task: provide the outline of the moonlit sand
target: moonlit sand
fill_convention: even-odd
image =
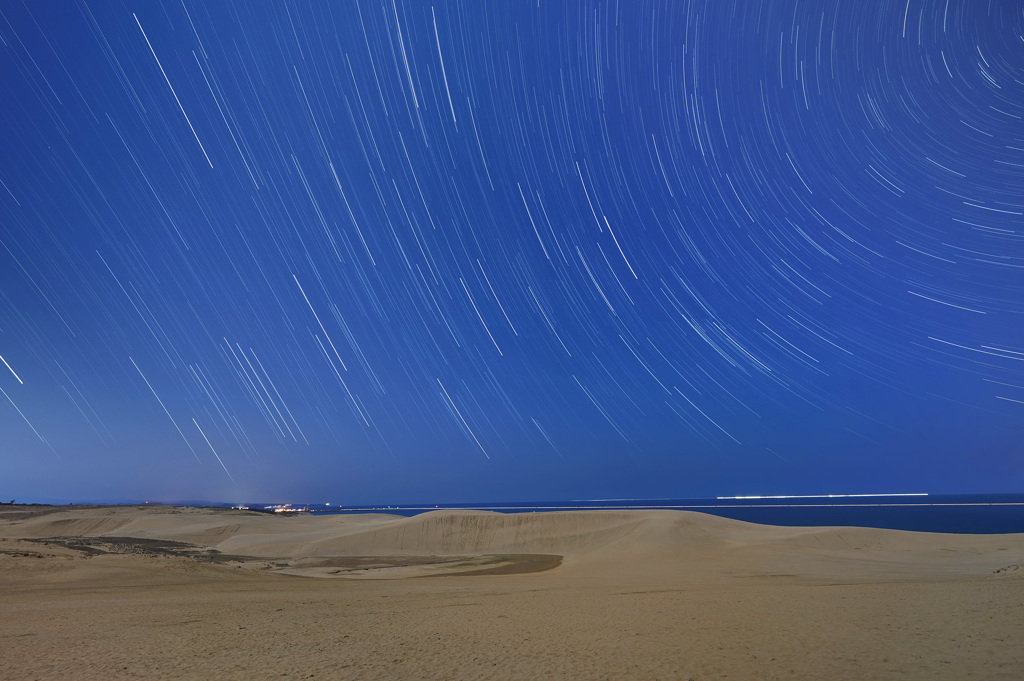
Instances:
[[[5,507],[0,508],[0,657],[6,678],[343,679],[984,679],[1024,679],[1024,535],[949,535],[855,528],[789,528],[762,526],[684,511],[596,511],[507,514],[444,510],[407,518],[387,515],[277,516],[258,512],[177,507]]]

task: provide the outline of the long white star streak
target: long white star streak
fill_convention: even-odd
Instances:
[[[225,472],[234,484],[235,480],[227,468],[219,455],[194,417],[193,422],[208,445]]]
[[[329,335],[323,325],[320,319],[305,293],[297,277],[293,274],[293,278],[318,323],[318,324],[323,332],[343,369],[348,370]]]
[[[6,360],[0,355],[0,361],[4,361],[3,362],[19,382],[22,386],[24,383],[22,380]]]
[[[212,386],[208,388],[204,381],[204,376],[200,376],[201,369],[191,365],[189,369],[193,376],[197,384],[213,405],[221,419],[241,449],[252,462],[252,459],[246,450],[246,446],[239,437],[239,432],[245,437],[251,449],[251,442],[248,437],[240,427],[236,432],[235,426],[225,412],[227,405],[222,409],[221,405],[212,392]]]
[[[243,384],[252,400],[259,408],[261,413],[267,421],[282,438],[285,437],[284,431],[273,415],[249,374],[235,350],[228,341],[224,339],[229,351],[239,367],[239,374],[244,380]]]
[[[249,359],[245,354],[241,347],[236,343],[239,352],[246,362],[267,398],[270,405],[273,406],[282,424],[287,429],[294,442],[298,441],[280,410],[277,406],[256,370]]]
[[[437,381],[449,403],[455,412],[462,424],[480,449],[487,459],[491,459],[489,455],[482,445],[477,437],[470,427],[439,379]]]
[[[459,279],[466,294],[470,301],[472,306],[485,330],[499,354],[503,356],[503,354],[501,350],[489,329],[466,286],[461,276]]]
[[[739,440],[738,440],[729,433],[697,406],[676,387],[676,392],[688,403],[718,429],[738,444],[740,444]]]
[[[281,395],[279,391],[253,349],[249,348],[251,354],[256,361],[267,380],[273,389],[286,413],[289,415],[295,428],[306,442],[309,445],[309,441],[299,426],[287,404]]]
[[[132,357],[128,357],[144,381],[179,434],[199,463],[202,463],[197,453],[189,442],[176,422],[167,409],[163,402],[150,383]]]
[[[21,410],[1,387],[0,391],[12,406],[19,414],[35,435],[39,438],[41,442],[45,443],[47,442],[31,423]]]
[[[516,336],[519,335],[508,316],[491,283],[485,272],[479,259],[477,259],[478,266],[495,300],[502,312],[511,329]]]
[[[367,426],[370,426],[369,420],[347,384],[328,354],[322,342],[318,336],[314,334],[314,337],[319,345],[324,355],[339,381],[344,389],[356,411]]]
[[[165,71],[136,15],[132,13],[139,28],[143,35],[152,54],[158,65],[163,76],[191,130],[205,157],[211,169],[214,167],[208,155],[178,97]]]
[[[435,41],[437,45],[439,59],[442,71],[442,75],[453,121],[457,130],[457,122],[455,113],[451,98],[446,72],[438,34],[436,18],[433,5],[431,11],[432,18],[435,37]]]
[[[635,279],[639,279],[636,273],[626,257],[616,237],[606,216],[602,216],[615,244],[627,266],[629,268]]]
[[[563,461],[565,460],[564,457],[551,439],[543,428],[537,421],[535,418],[531,417],[531,420],[535,426],[547,442]]]

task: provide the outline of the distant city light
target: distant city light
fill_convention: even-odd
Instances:
[[[917,496],[927,496],[928,493],[890,493],[868,494],[830,494],[808,495],[762,495],[740,496],[719,496],[715,498],[718,500],[747,500],[770,499],[799,499],[822,498],[852,498],[875,497],[894,497]]]

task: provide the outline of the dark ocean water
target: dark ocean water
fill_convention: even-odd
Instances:
[[[510,513],[597,509],[672,509],[696,511],[755,523],[786,526],[853,526],[950,533],[1024,533],[1024,494],[998,494],[1000,495],[830,496],[771,498],[663,499],[642,500],[638,499],[444,504],[409,504],[341,507],[337,505],[294,503],[291,508],[307,508],[313,513],[388,513],[409,516],[440,509],[470,509]],[[270,508],[268,504],[249,504],[253,508]]]

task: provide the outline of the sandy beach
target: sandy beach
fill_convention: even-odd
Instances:
[[[1,506],[0,522],[0,669],[10,679],[684,679],[967,679],[1014,681],[1024,677],[1024,535],[949,535],[855,528],[787,528],[756,525],[684,511],[594,511],[506,514],[470,511],[435,511],[410,518],[388,515],[289,516],[232,510],[173,507],[81,507]]]

